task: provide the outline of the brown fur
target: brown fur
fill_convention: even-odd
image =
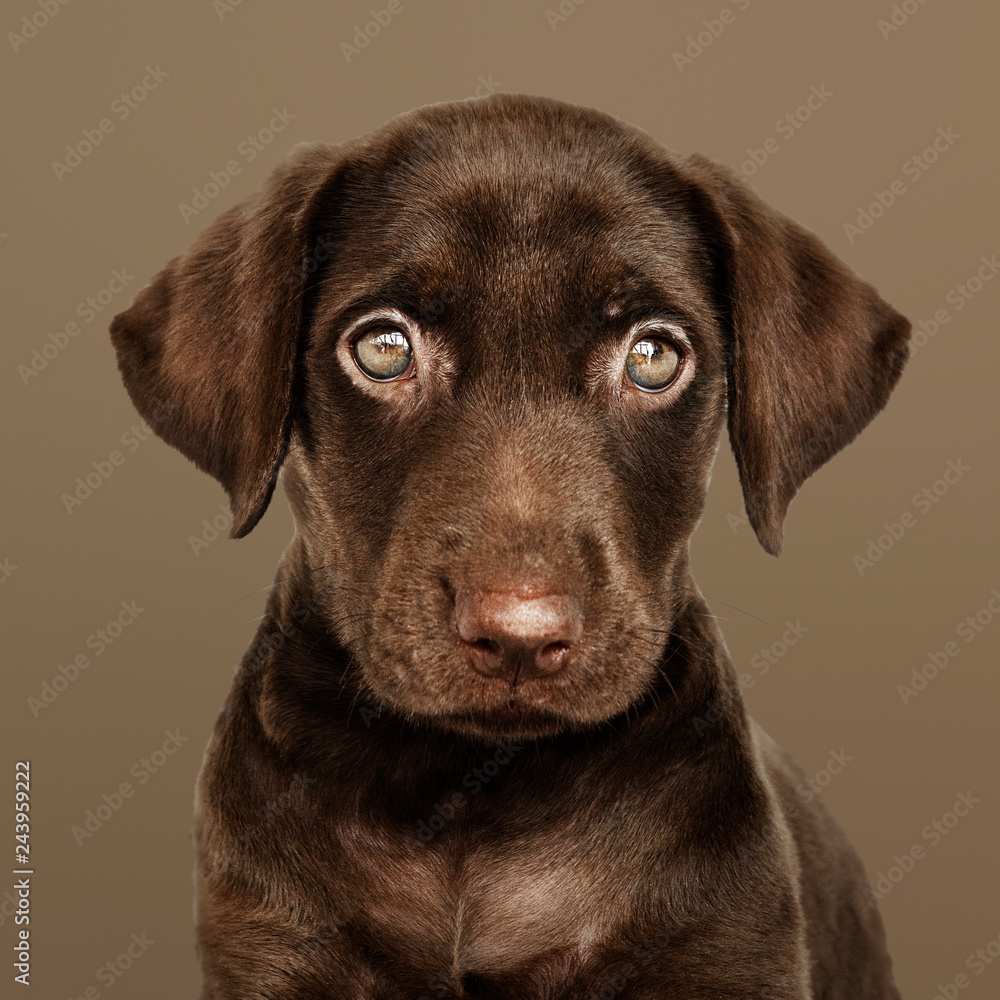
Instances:
[[[157,431],[226,487],[238,538],[260,519],[280,471],[297,529],[207,752],[197,797],[198,929],[206,1000],[661,997],[864,1000],[898,997],[862,866],[824,806],[793,794],[801,772],[747,717],[725,645],[691,576],[687,543],[699,519],[720,430],[726,418],[752,523],[765,549],[778,553],[785,510],[803,480],[857,434],[884,405],[905,361],[909,324],[803,228],[765,205],[740,179],[707,159],[670,153],[638,130],[598,112],[548,100],[506,95],[422,108],[348,144],[299,146],[258,195],[220,217],[111,326],[124,381],[141,414],[172,403]],[[494,627],[529,598],[572,640],[554,643],[555,672],[483,672],[500,654],[485,640],[473,648],[456,630]],[[690,340],[682,389],[643,394],[621,376],[632,324],[651,319],[673,322]],[[375,308],[396,310],[416,345],[416,378],[372,383],[354,366],[344,333]]]

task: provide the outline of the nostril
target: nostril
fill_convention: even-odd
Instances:
[[[501,654],[502,650],[499,643],[490,639],[480,638],[471,643],[472,647],[487,653],[494,654]]]
[[[462,978],[462,987],[465,994],[470,997],[480,997],[485,994],[486,986],[486,982],[482,977],[474,975],[467,975]]]
[[[565,593],[538,593],[538,588],[521,586],[502,590],[472,590],[460,588],[455,595],[455,624],[458,635],[472,655],[472,664],[476,670],[492,677],[504,677],[516,683],[518,678],[538,677],[554,673],[565,666],[570,649],[579,639],[582,632],[582,615],[579,603],[573,595]]]
[[[534,672],[539,675],[553,674],[565,667],[571,644],[561,641],[555,641],[547,644],[536,653],[534,661]]]

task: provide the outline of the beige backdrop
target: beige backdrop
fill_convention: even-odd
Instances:
[[[361,0],[332,4],[186,0],[169,4],[16,0],[3,11],[4,180],[0,222],[0,270],[6,286],[2,359],[6,481],[0,571],[3,614],[5,800],[13,802],[16,760],[31,760],[31,976],[37,997],[194,998],[200,982],[193,945],[189,831],[193,784],[208,735],[292,527],[280,493],[259,529],[240,543],[214,539],[213,519],[225,512],[221,488],[144,430],[120,384],[106,330],[110,317],[214,216],[252,191],[295,141],[348,139],[413,106],[507,89],[595,106],[643,127],[668,146],[743,165],[762,196],[811,228],[920,326],[917,350],[888,408],[854,444],[811,479],[792,507],[780,561],[762,552],[745,521],[729,448],[720,449],[707,510],[693,546],[695,570],[722,623],[754,716],[803,764],[850,835],[877,886],[903,996],[1000,996],[1000,920],[996,876],[1000,800],[996,778],[1000,569],[996,561],[997,315],[997,5],[969,0],[806,4],[783,0],[652,3],[588,0],[489,3],[394,0]],[[0,875],[4,980],[12,974],[14,875]],[[0,818],[1,870],[15,868],[13,809]]]

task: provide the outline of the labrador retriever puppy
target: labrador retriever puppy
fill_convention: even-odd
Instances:
[[[258,193],[221,216],[113,321],[112,335],[127,392],[160,435],[224,485],[239,539],[261,519],[280,474],[297,527],[204,758],[196,800],[197,921],[205,1000],[677,999],[868,1000],[896,997],[879,916],[860,861],[821,802],[796,796],[802,772],[747,716],[726,646],[690,571],[689,540],[699,520],[721,428],[726,422],[751,524],[766,551],[778,555],[787,506],[804,480],[859,433],[885,404],[906,360],[909,324],[803,227],[765,205],[737,175],[705,158],[671,153],[638,129],[597,111],[521,94],[421,107],[350,143],[298,145]]]

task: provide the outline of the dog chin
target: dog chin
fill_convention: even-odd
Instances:
[[[425,704],[406,712],[407,717],[436,729],[455,734],[480,742],[530,741],[554,737],[564,733],[589,731],[605,720],[604,716],[590,718],[586,712],[574,711],[568,707],[563,710],[533,705],[529,700],[516,698],[486,702],[452,703],[439,709],[431,708]]]
[[[429,721],[434,725],[476,740],[483,740],[491,742],[506,741],[530,741],[554,736],[571,729],[587,728],[584,724],[553,712],[542,710],[520,702],[511,702],[488,708],[477,708],[464,711],[450,711],[429,717]]]

